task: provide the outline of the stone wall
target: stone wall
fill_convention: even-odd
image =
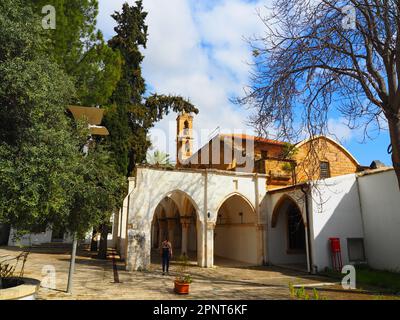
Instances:
[[[293,159],[297,161],[296,176],[297,183],[307,181],[318,180],[320,177],[320,161],[329,162],[330,172],[331,177],[335,177],[348,174],[355,173],[358,171],[358,163],[344,148],[335,142],[325,137],[320,137],[320,138],[300,144],[295,155],[294,155]]]

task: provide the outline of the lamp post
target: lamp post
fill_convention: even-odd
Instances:
[[[109,133],[106,127],[100,126],[103,116],[103,110],[98,108],[87,107],[77,106],[70,106],[68,109],[76,121],[79,120],[86,119],[88,122],[88,128],[90,132],[90,136],[87,142],[82,151],[85,157],[87,157],[89,152],[90,147],[90,143],[93,142],[92,135],[104,136],[108,136]],[[68,278],[67,289],[67,293],[71,294],[73,286],[73,279],[75,268],[76,255],[78,240],[77,232],[73,232],[72,250],[71,255]]]

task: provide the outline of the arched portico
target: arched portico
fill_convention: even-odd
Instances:
[[[307,257],[306,220],[302,211],[297,201],[285,193],[277,202],[274,207],[271,219],[271,234],[270,241],[273,241],[274,245],[270,252],[272,263],[285,265],[286,264],[295,265],[299,268],[303,269],[307,269]]]
[[[198,218],[198,213],[193,204],[193,200],[186,194],[179,190],[171,191],[165,198],[163,198],[155,210],[152,222],[152,248],[153,252],[152,257],[157,257],[159,252],[160,247],[163,240],[167,239],[172,243],[174,257],[176,258],[182,254],[184,254],[193,260],[198,261],[197,255],[199,239],[198,238],[201,233],[201,223]]]
[[[257,265],[259,261],[257,229],[257,217],[254,207],[248,199],[239,193],[235,193],[228,196],[220,205],[217,212],[217,219],[215,228],[214,249],[215,260],[218,265],[219,258],[227,259],[253,265]]]
[[[194,251],[197,255],[198,265],[202,267],[212,267],[214,263],[214,230],[217,222],[217,218],[223,202],[228,203],[227,207],[229,212],[229,199],[234,194],[241,195],[245,198],[240,202],[243,207],[243,219],[247,216],[248,211],[252,211],[252,228],[259,220],[255,209],[265,192],[266,176],[248,173],[223,172],[216,170],[169,170],[143,167],[137,169],[134,190],[129,194],[127,202],[127,219],[126,262],[127,270],[137,270],[149,268],[151,261],[151,250],[157,248],[162,233],[161,229],[167,230],[168,237],[173,238],[174,246],[178,251],[186,252],[190,255]],[[257,251],[262,245],[261,232],[257,232]]]

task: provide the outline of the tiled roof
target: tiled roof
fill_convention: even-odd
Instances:
[[[258,142],[268,144],[278,145],[283,146],[285,143],[281,141],[269,139],[264,138],[250,135],[244,134],[222,134],[219,136],[224,137],[232,137],[239,138],[245,140],[253,140],[256,142]]]

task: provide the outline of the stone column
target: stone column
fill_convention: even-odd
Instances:
[[[171,243],[172,248],[174,248],[174,242],[175,224],[175,219],[173,218],[169,218],[168,220],[167,218],[168,235],[169,242]]]
[[[185,217],[181,217],[180,221],[182,226],[182,238],[181,253],[187,255],[188,255],[188,237],[190,225],[190,217],[184,216]]]
[[[206,267],[206,263],[205,242],[205,225],[203,222],[197,221],[196,224],[197,245],[197,255],[198,265],[201,267]]]
[[[206,267],[208,268],[212,268],[214,264],[214,237],[215,223],[213,222],[207,222],[206,227],[206,249],[207,247],[206,254]]]
[[[126,270],[131,271],[135,271],[146,270],[150,265],[150,251],[151,253],[150,232],[151,230],[148,228],[143,229],[143,227],[131,224],[127,225],[127,245],[126,266]]]
[[[165,239],[165,232],[167,227],[167,223],[166,219],[159,219],[159,229],[158,244],[157,248],[161,249],[162,241],[166,240]]]
[[[267,263],[267,259],[265,255],[265,248],[266,244],[265,239],[264,233],[265,235],[265,224],[258,224],[256,225],[257,245],[257,265],[261,265]]]

